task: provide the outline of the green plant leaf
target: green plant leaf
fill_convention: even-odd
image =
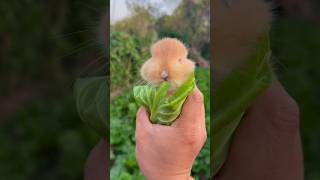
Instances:
[[[216,175],[224,163],[227,157],[231,140],[234,132],[238,126],[246,110],[256,98],[260,94],[268,87],[271,81],[272,77],[271,69],[269,63],[270,55],[269,40],[268,36],[262,37],[256,50],[245,65],[241,68],[236,70],[227,77],[223,83],[218,86],[213,96],[213,103],[214,107],[213,112],[213,129],[214,135],[212,139],[213,149],[212,159],[213,165],[213,175]]]
[[[169,83],[165,82],[161,83],[160,86],[156,88],[150,85],[139,86],[135,86],[133,89],[134,98],[138,104],[146,108],[150,115],[150,121],[153,123],[165,125],[170,125],[174,122],[181,112],[182,107],[185,100],[189,94],[195,86],[195,77],[193,72],[185,83],[178,88],[173,95],[168,96],[168,92],[170,88]]]
[[[90,78],[82,78],[77,80],[74,85],[75,96],[77,108],[79,114],[81,119],[98,133],[99,135],[108,140],[109,139],[108,134],[109,134],[108,121],[108,102],[109,102],[108,98],[107,77],[92,77]]]

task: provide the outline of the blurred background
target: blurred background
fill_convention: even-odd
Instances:
[[[301,117],[301,133],[304,153],[305,177],[306,180],[316,180],[320,179],[320,131],[320,108],[320,56],[320,3],[316,0],[306,0],[302,1],[296,0],[279,0],[274,3],[275,7],[274,13],[275,13],[274,21],[271,33],[272,43],[272,49],[275,57],[274,61],[278,76],[283,84],[299,105]]]
[[[135,117],[138,107],[133,99],[132,86],[143,84],[139,70],[143,62],[150,58],[150,47],[156,41],[164,37],[174,37],[179,39],[185,43],[189,49],[189,54],[191,59],[195,60],[198,65],[196,72],[197,85],[203,93],[205,98],[206,117],[208,136],[209,137],[205,146],[198,157],[191,172],[196,179],[209,179],[210,173],[210,98],[209,94],[210,90],[209,55],[210,33],[210,26],[209,22],[210,12],[210,0],[204,0],[112,0],[110,6],[111,29],[110,36],[110,64],[111,96],[110,119],[110,140],[111,148],[110,152],[111,164],[111,170],[110,174],[112,180],[135,180],[144,179],[138,166],[135,157],[135,141],[134,137],[135,125]]]
[[[25,0],[14,1],[0,1],[0,114],[0,180],[7,180],[45,179],[52,180],[62,179],[73,180],[82,180],[84,163],[90,150],[98,141],[98,136],[81,121],[75,107],[73,91],[73,84],[76,78],[92,75],[100,74],[106,63],[105,37],[103,35],[102,23],[107,23],[106,14],[109,5],[106,0],[93,0],[89,1],[71,0],[45,1]]]

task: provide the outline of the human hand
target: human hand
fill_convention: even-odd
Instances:
[[[299,110],[297,105],[277,80],[274,80],[270,88],[265,91],[262,95],[257,98],[255,102],[247,112],[236,131],[231,146],[228,158],[215,180],[249,180],[303,180],[303,165],[302,152],[299,129]]]
[[[108,143],[104,140],[100,140],[100,142],[92,149],[86,162],[85,165],[84,179],[87,180],[107,180],[108,178],[109,160],[108,156],[109,152],[109,147]]]
[[[149,116],[144,108],[140,108],[137,114],[136,123],[136,158],[140,168],[144,175],[149,180],[185,180],[192,179],[190,176],[193,162],[200,151],[206,140],[205,113],[202,93],[196,88],[188,97],[184,105],[180,117],[170,126],[166,126],[150,123]]]

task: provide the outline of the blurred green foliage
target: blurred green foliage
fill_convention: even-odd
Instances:
[[[84,161],[86,160],[88,152],[97,140],[98,136],[90,130],[79,120],[72,95],[67,97],[52,98],[35,102],[17,113],[18,114],[7,123],[1,127],[0,140],[1,147],[0,152],[0,179],[13,180],[38,179],[82,179]]]
[[[0,82],[0,129],[0,180],[9,180],[41,179],[54,180],[59,179],[78,180],[83,179],[84,164],[89,152],[100,138],[86,126],[80,119],[77,112],[73,95],[72,85],[75,79],[82,75],[91,74],[96,74],[97,69],[105,62],[105,50],[97,35],[99,24],[99,20],[106,11],[108,4],[105,0],[93,0],[89,2],[81,2],[77,0],[49,1],[21,0],[17,1],[0,1]]]
[[[64,81],[74,79],[75,74],[79,73],[79,68],[88,63],[88,61],[85,57],[89,57],[94,58],[94,52],[97,56],[102,54],[96,34],[98,30],[100,16],[106,11],[107,6],[107,2],[102,0],[95,0],[88,3],[82,3],[76,0],[38,2],[33,0],[22,0],[20,1],[0,1],[0,8],[1,13],[0,20],[0,44],[1,48],[0,53],[1,62],[0,69],[0,80],[6,82],[6,86],[0,85],[0,89],[1,94],[9,94],[12,89],[16,88],[17,84],[23,84],[30,81],[51,81],[55,83],[61,83]]]
[[[150,55],[149,48],[146,44],[150,44],[155,41],[156,37],[155,33],[148,36],[143,37],[131,36],[125,32],[117,31],[111,31],[110,38],[110,69],[111,91],[113,92],[121,89],[130,87],[134,83],[141,79],[140,75],[139,70],[142,64]]]
[[[274,22],[272,32],[272,47],[275,59],[275,66],[277,69],[279,78],[289,92],[297,102],[300,108],[301,121],[301,132],[304,155],[305,177],[306,180],[316,180],[320,179],[320,140],[320,123],[319,119],[320,115],[320,69],[320,26],[316,24],[307,21],[296,19],[291,19],[279,18]]]

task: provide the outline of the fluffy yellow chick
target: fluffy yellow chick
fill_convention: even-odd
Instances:
[[[141,74],[143,78],[148,82],[154,85],[158,85],[162,82],[167,81],[170,85],[172,90],[175,89],[184,83],[192,72],[193,72],[195,67],[194,62],[187,58],[188,53],[187,49],[183,43],[177,39],[173,38],[164,38],[152,45],[151,49],[151,53],[152,57],[144,63],[141,69]]]

